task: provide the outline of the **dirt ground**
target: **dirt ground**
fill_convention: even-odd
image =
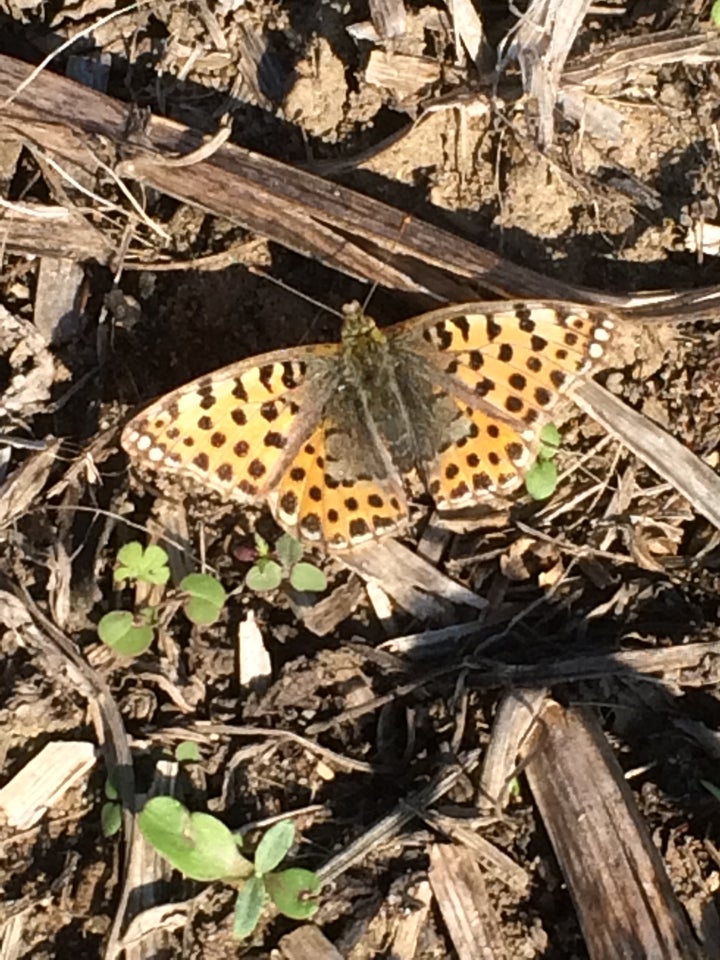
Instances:
[[[87,261],[83,266],[82,307],[52,347],[53,389],[31,412],[0,407],[2,433],[27,439],[62,438],[48,482],[0,531],[0,588],[18,582],[112,692],[132,750],[139,792],[149,789],[155,763],[187,738],[198,742],[202,759],[181,773],[184,796],[237,830],[282,814],[293,815],[300,835],[293,861],[316,870],[435,776],[448,753],[486,747],[503,686],[451,668],[474,654],[476,636],[417,660],[379,646],[390,639],[477,619],[479,611],[457,604],[433,620],[389,607],[339,560],[310,554],[330,582],[323,597],[297,595],[287,584],[267,595],[246,588],[256,528],[272,545],[281,532],[262,508],[241,509],[196,492],[167,499],[150,478],[129,472],[117,429],[142,404],[198,375],[267,350],[338,338],[341,305],[368,296],[371,287],[222,220],[148,190],[141,202],[166,234],[128,238],[121,274]],[[608,293],[693,289],[719,282],[711,228],[717,218],[719,70],[715,62],[679,62],[631,68],[599,97],[620,125],[596,132],[556,114],[555,141],[539,150],[531,105],[492,99],[456,42],[443,4],[407,3],[406,33],[390,41],[357,39],[369,15],[366,2],[225,2],[151,5],[104,22],[52,60],[50,71],[102,79],[111,97],[210,134],[229,116],[234,143],[326,176],[546,275]],[[562,427],[561,482],[549,502],[536,503],[521,491],[507,512],[456,526],[436,557],[426,536],[421,549],[445,574],[490,602],[479,626],[503,637],[480,653],[489,673],[516,666],[544,668],[587,655],[660,649],[718,639],[718,531],[691,504],[591,420],[572,410]],[[704,683],[610,675],[554,684],[559,701],[591,705],[600,718],[679,898],[697,932],[720,884],[717,799],[704,783],[720,788],[717,687],[712,669]],[[122,846],[100,829],[106,771],[99,756],[95,767],[32,827],[1,827],[2,930],[8,957],[103,957],[121,893]],[[439,800],[437,812],[464,820],[527,872],[530,884],[521,896],[489,872],[487,893],[502,926],[506,956],[558,960],[589,957],[570,896],[522,775],[502,816],[479,818],[470,779]],[[720,325],[707,322],[647,328],[617,349],[600,378],[612,392],[675,436],[712,467],[718,466]],[[112,586],[117,548],[138,534],[129,523],[152,532],[171,529],[191,570],[202,556],[231,595],[221,623],[201,630],[176,617],[148,653],[133,661],[114,658],[96,637],[99,617],[132,597]],[[372,849],[326,889],[315,921],[343,958],[394,957],[394,932],[417,908],[438,827],[417,817]],[[51,740],[97,742],[97,709],[67,667],[57,667],[6,613],[1,621],[0,752],[4,786]],[[243,945],[231,941],[232,897],[225,887],[182,884],[174,874],[159,900],[190,902],[188,923],[168,931],[156,957],[271,957],[293,922],[269,916]],[[6,4],[0,16],[0,53],[35,64],[67,38],[113,11],[108,3]],[[572,55],[598,56],[622,39],[695,31],[709,24],[709,3],[633,4],[587,16]],[[12,318],[37,326],[38,258],[4,253],[0,303]],[[402,74],[379,86],[366,78],[370,54],[377,49],[438,64],[437,80],[418,92]],[[28,152],[1,181],[5,200],[59,202],[58,186]],[[243,687],[238,674],[238,632],[251,617],[258,626],[272,667],[265,683]],[[426,913],[413,955],[420,960],[456,955],[435,904]],[[378,287],[367,307],[382,325],[410,317],[428,305]],[[483,11],[489,44],[497,44],[513,22],[504,5]],[[17,374],[7,332],[0,337],[0,397]],[[14,445],[3,463],[8,478],[32,452]],[[221,260],[223,252],[257,240],[246,263]],[[416,546],[429,509],[421,503],[407,545]],[[82,455],[101,442],[99,475]],[[197,269],[193,262],[213,255],[223,269]],[[142,257],[175,270],[134,268]],[[73,467],[71,484],[51,493]]]

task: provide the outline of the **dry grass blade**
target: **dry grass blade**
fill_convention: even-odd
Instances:
[[[554,130],[554,117],[561,75],[571,48],[590,5],[590,0],[533,0],[521,17],[519,25],[511,29],[501,64],[503,68],[509,61],[517,60],[520,67],[525,91],[537,104],[538,116],[538,140],[541,147],[546,148],[552,143]]]
[[[317,871],[318,875],[324,882],[334,880],[355,864],[360,862],[378,845],[391,839],[416,815],[415,811],[420,810],[435,802],[447,792],[460,778],[471,774],[479,762],[480,750],[473,750],[459,757],[457,764],[443,770],[425,787],[404,799],[395,810],[380,820]]]
[[[587,381],[573,391],[573,399],[581,408],[607,429],[609,433],[621,440],[627,447],[690,501],[696,511],[720,529],[720,477],[688,449],[647,418],[635,412],[595,382]]]

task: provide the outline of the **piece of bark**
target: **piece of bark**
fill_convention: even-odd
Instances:
[[[456,954],[459,960],[510,960],[511,954],[506,943],[500,918],[491,903],[481,869],[468,850],[448,844],[436,844],[430,848],[430,863],[429,880]]]
[[[565,708],[553,701],[548,701],[521,752],[526,776],[576,908],[591,960],[646,960],[651,957],[666,960],[702,960],[703,953],[693,935],[620,768],[592,712]]]
[[[26,201],[11,207],[3,207],[0,213],[0,240],[17,254],[54,256],[81,261],[93,260],[104,265],[109,265],[116,250],[112,235],[96,228],[80,213],[70,208],[57,205],[46,205]],[[14,138],[20,151],[23,147],[19,139]]]
[[[57,347],[74,339],[80,334],[82,326],[80,295],[84,279],[84,271],[82,266],[77,260],[64,257],[45,256],[41,260],[38,268],[33,318],[35,325],[47,342]]]

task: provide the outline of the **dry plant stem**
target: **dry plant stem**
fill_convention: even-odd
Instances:
[[[476,689],[490,689],[504,684],[543,685],[551,686],[556,683],[628,675],[639,681],[680,683],[683,687],[697,687],[712,686],[720,680],[720,640],[645,651],[631,651],[609,655],[579,657],[534,665],[498,665],[490,661],[475,662],[469,661],[457,666],[480,672],[480,676],[473,675],[468,685]]]
[[[589,711],[564,710],[557,702],[548,701],[524,746],[525,773],[573,899],[591,960],[646,960],[650,957],[666,960],[700,960],[703,956],[673,890],[620,768],[596,720]]]
[[[198,132],[166,119],[153,117],[134,144],[127,136],[130,108],[96,91],[55,75],[43,74],[15,97],[0,119],[0,135],[40,145],[47,153],[77,164],[96,176],[105,166],[99,154],[119,153],[128,157],[115,170],[123,176],[136,179],[188,203],[244,225],[277,242],[352,276],[370,279],[390,288],[433,293],[439,301],[476,299],[479,286],[502,295],[578,300],[622,306],[630,298],[603,294],[546,277],[361,194],[239,147],[224,144],[210,157],[189,166],[179,166],[171,159],[200,149],[204,141]],[[30,67],[4,55],[0,59],[0,96],[9,96],[29,74]],[[7,228],[7,250],[14,250],[12,230]]]

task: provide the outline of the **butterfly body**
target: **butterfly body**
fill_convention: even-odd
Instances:
[[[124,430],[122,444],[133,458],[165,472],[188,476],[227,499],[266,503],[282,526],[305,541],[339,551],[403,529],[408,515],[406,479],[416,475],[442,510],[466,506],[517,487],[533,457],[540,430],[557,398],[600,358],[613,325],[607,311],[568,303],[490,303],[447,307],[382,330],[355,305],[347,307],[341,342],[273,352],[231,365],[172,392],[132,420]]]

